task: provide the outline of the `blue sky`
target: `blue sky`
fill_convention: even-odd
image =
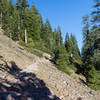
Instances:
[[[63,39],[64,39],[64,38],[66,34],[66,32],[73,33],[76,37],[78,44],[78,45],[81,51],[82,45],[82,38],[83,40],[82,33],[82,17],[87,14],[90,14],[91,10],[92,10],[93,0],[28,0],[30,3],[31,5],[32,1],[33,1],[37,9],[38,9],[42,16],[44,21],[45,21],[47,17],[48,18],[50,22],[53,29],[57,27],[59,25],[61,27]],[[13,0],[15,1],[17,0]]]

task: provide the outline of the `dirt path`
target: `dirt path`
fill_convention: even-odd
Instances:
[[[39,68],[38,63],[36,62],[23,69],[23,72],[30,72],[34,73],[38,72]]]

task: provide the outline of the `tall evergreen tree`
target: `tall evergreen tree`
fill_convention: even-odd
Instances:
[[[63,43],[62,38],[62,34],[60,26],[58,26],[57,29],[57,35],[58,33],[57,38],[57,43],[58,41],[57,45],[59,46],[62,45],[62,41]]]
[[[6,6],[7,0],[0,0],[0,23],[2,28],[4,21],[4,17],[6,13],[6,8],[7,10]]]
[[[3,27],[6,31],[6,35],[8,35],[11,39],[12,37],[12,28],[11,30],[12,26],[13,22],[12,23],[13,16],[12,16],[14,11],[14,7],[12,3],[12,0],[10,0],[6,2],[6,12],[4,13],[6,13],[4,17],[5,21],[4,19],[4,23]]]
[[[94,9],[94,11],[92,13],[92,21],[95,25],[96,24],[100,22],[100,0],[94,0],[95,4],[93,5]]]
[[[73,63],[79,63],[80,65],[81,61],[81,58],[79,49],[77,43],[75,36],[71,34],[70,38],[68,33],[66,34],[65,43],[66,50],[69,54],[70,58],[70,62]]]
[[[55,47],[53,53],[54,51],[54,58],[53,59],[55,63],[56,64],[58,69],[65,72],[65,73],[69,74],[70,73],[68,65],[69,65],[69,56],[63,43],[62,38],[62,33],[60,27],[58,27],[56,31],[56,28],[53,34],[55,43],[54,41],[55,45]]]
[[[24,40],[27,45],[27,31],[25,25],[26,11],[26,9],[29,5],[27,0],[18,0],[16,4],[16,6],[20,13],[20,26],[22,30],[23,28],[23,31],[21,32],[23,33],[24,30]],[[23,38],[23,34],[22,33],[21,35],[22,39]]]
[[[99,61],[100,63],[100,45],[99,47],[100,43],[100,23],[99,25],[100,19],[100,0],[95,0],[95,5],[93,6],[95,10],[92,13],[92,17],[91,21],[92,21],[91,29],[87,28],[88,30],[84,32],[86,32],[84,40],[83,53],[83,65],[84,73],[87,79],[87,81],[90,87],[94,88],[95,89],[100,89],[100,78],[99,74],[100,70],[99,63],[100,65]],[[85,22],[85,28],[87,25]],[[87,20],[84,21],[87,22],[89,21]]]
[[[28,35],[30,39],[31,37],[34,41],[34,43],[37,39],[39,42],[40,38],[40,33],[41,29],[40,28],[40,24],[39,19],[40,21],[39,16],[39,14],[37,9],[35,7],[33,3],[32,6],[28,11],[27,9],[27,11],[25,24],[27,29],[27,32],[31,34]]]
[[[69,52],[69,42],[70,40],[69,33],[66,33],[65,40],[65,44],[64,42],[67,52]]]
[[[48,19],[46,19],[46,21],[44,25],[42,25],[41,36],[41,40],[42,38],[45,43],[45,47],[49,49],[50,51],[52,48],[53,32],[52,31],[51,25]]]

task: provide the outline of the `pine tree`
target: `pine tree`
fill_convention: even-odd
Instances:
[[[69,52],[69,42],[70,40],[69,33],[66,33],[65,40],[65,44],[64,42],[67,52]]]
[[[63,43],[62,38],[62,33],[60,27],[58,27],[57,30],[55,29],[53,34],[54,40],[54,49],[53,50],[54,56],[53,60],[55,64],[56,64],[58,69],[68,74],[70,74],[69,67],[68,68],[69,64],[69,56]]]
[[[22,33],[24,30],[24,40],[27,45],[27,31],[25,26],[25,22],[26,18],[25,20],[26,16],[26,9],[29,5],[27,0],[18,0],[16,4],[17,9],[18,9],[20,13],[19,17],[20,15],[20,28],[23,29]],[[23,34],[21,34],[21,38],[23,38]]]
[[[12,25],[11,23],[12,36],[12,39],[16,41],[21,40],[20,37],[20,33],[21,29],[18,27],[20,27],[19,24],[20,24],[19,13],[15,6],[14,7],[14,8],[11,21]],[[15,23],[16,23],[16,24],[15,25]]]
[[[57,31],[55,27],[53,34],[53,42],[52,40],[53,44],[53,51],[54,53],[55,49],[57,49]]]
[[[95,25],[96,24],[100,22],[100,0],[94,0],[95,4],[94,6],[93,4],[94,10],[92,13],[92,21]]]
[[[83,33],[84,40],[88,40],[89,30],[90,24],[89,19],[89,15],[87,15],[83,17],[83,21],[82,22],[84,26],[82,31]]]
[[[65,43],[66,51],[67,51],[70,57],[70,62],[73,63],[79,63],[80,65],[81,61],[81,58],[79,49],[77,43],[75,36],[71,34],[70,38],[68,33],[66,34]]]
[[[40,33],[41,29],[40,28],[39,15],[38,11],[35,7],[33,3],[32,6],[29,11],[27,11],[26,19],[25,23],[28,33],[31,33],[28,35],[30,39],[31,37],[34,41],[34,43],[37,39],[39,42],[40,38]]]
[[[83,66],[83,70],[85,71],[83,71],[87,76],[88,71],[90,68],[91,67],[90,64],[91,63],[90,58],[92,53],[91,50],[91,33],[89,29],[90,24],[89,23],[89,16],[84,16],[83,19],[83,26],[84,24],[83,31],[83,37],[84,41],[83,39],[84,44],[82,50],[82,54]]]
[[[92,13],[92,17],[91,22],[92,20],[92,24],[89,29],[89,22],[88,18],[86,16],[85,18],[87,18],[85,21],[84,19],[85,25],[86,26],[82,29],[86,31],[83,31],[84,36],[84,40],[83,53],[82,51],[83,57],[83,65],[84,73],[87,79],[87,81],[90,87],[94,88],[95,89],[100,89],[100,78],[99,74],[100,70],[99,64],[100,65],[99,61],[100,63],[100,45],[99,47],[100,43],[100,23],[99,25],[100,19],[100,0],[95,0],[95,5],[93,6],[95,9]]]
[[[62,34],[60,26],[58,26],[57,29],[57,44],[58,46],[62,45],[62,41],[63,43],[62,38]]]
[[[6,35],[10,37],[11,39],[12,37],[12,26],[14,25],[12,21],[13,20],[13,16],[12,16],[14,11],[14,7],[12,3],[12,0],[10,0],[6,2],[6,12],[4,13],[6,13],[4,17],[5,20],[4,21],[3,29],[7,30],[6,31]]]
[[[81,59],[80,54],[80,53],[77,43],[75,36],[71,34],[70,41],[71,39],[72,45],[72,56],[75,61],[76,62],[80,64]]]
[[[6,9],[6,6],[7,0],[0,0],[0,23],[2,28],[4,21],[4,17]]]
[[[95,67],[91,67],[93,68],[88,72],[88,84],[91,88],[96,89],[94,90],[100,89],[99,84],[100,86],[100,78],[99,74],[96,70]]]
[[[51,25],[48,19],[46,19],[46,21],[44,25],[42,25],[41,35],[41,39],[44,41],[45,45],[46,48],[51,51],[52,49],[52,47],[53,43],[52,45],[53,37],[53,32],[51,26]]]

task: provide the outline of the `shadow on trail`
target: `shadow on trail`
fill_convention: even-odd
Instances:
[[[14,79],[12,81],[8,81],[5,77],[5,79],[0,78],[0,100],[60,100],[57,96],[53,95],[50,91],[49,88],[46,87],[46,85],[43,80],[40,79],[36,77],[36,75],[32,73],[22,72],[21,71],[20,67],[19,69],[18,67],[14,61],[9,62],[11,63],[11,67],[8,66],[7,62],[5,62],[5,66],[0,65],[0,71],[2,68],[2,70],[7,72],[12,75],[13,75]]]

